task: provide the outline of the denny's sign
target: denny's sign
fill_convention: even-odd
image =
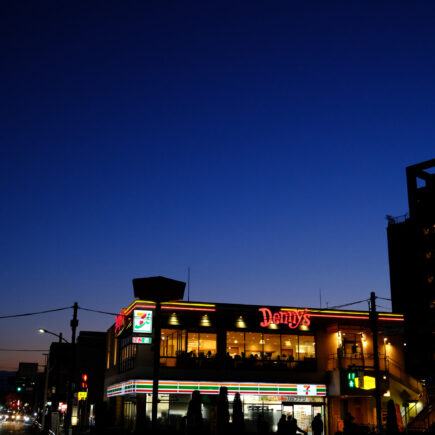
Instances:
[[[276,325],[283,324],[288,324],[289,328],[294,329],[300,326],[309,326],[311,322],[309,313],[307,309],[301,310],[296,309],[289,311],[279,311],[273,312],[268,308],[258,308],[262,315],[262,321],[260,324],[261,327],[268,327],[272,323]]]

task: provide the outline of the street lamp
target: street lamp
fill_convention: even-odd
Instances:
[[[63,339],[62,333],[57,334],[50,331],[44,328],[39,328],[38,332],[39,331],[42,335],[42,333],[46,333],[50,334],[59,338],[59,343],[63,342],[61,341],[63,340],[64,342],[69,344],[69,343],[64,337]]]
[[[182,300],[186,283],[159,276],[155,277],[141,278],[133,279],[133,287],[135,297],[142,300],[152,300],[155,304],[154,334],[153,343],[154,347],[153,364],[153,381],[152,404],[152,426],[151,431],[153,434],[157,432],[157,417],[158,395],[159,377],[160,357],[161,323],[161,306],[162,302],[178,300]]]

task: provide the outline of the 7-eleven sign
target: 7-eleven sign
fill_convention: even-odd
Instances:
[[[148,310],[134,310],[133,323],[133,333],[152,333],[152,316],[153,312]]]
[[[297,395],[300,396],[313,396],[312,385],[298,384],[297,389]]]

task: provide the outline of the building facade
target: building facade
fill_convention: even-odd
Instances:
[[[393,312],[403,313],[405,317],[406,356],[407,370],[416,376],[435,384],[433,377],[435,372],[435,176],[433,172],[435,168],[435,159],[407,167],[406,172],[408,192],[409,214],[396,218],[387,215],[388,223],[387,231],[390,274],[391,295]]]
[[[204,424],[212,429],[216,424],[217,399],[220,387],[225,386],[228,390],[230,409],[235,393],[240,393],[243,404],[246,432],[256,432],[258,420],[266,421],[270,430],[276,431],[278,421],[282,414],[291,415],[298,420],[299,427],[311,434],[311,421],[317,413],[321,413],[328,435],[342,429],[344,419],[349,412],[358,424],[372,427],[376,424],[374,363],[372,334],[368,312],[212,303],[174,302],[162,304],[160,343],[159,349],[154,349],[155,333],[155,303],[136,299],[121,312],[113,326],[108,330],[106,358],[105,392],[111,423],[133,430],[148,424],[151,418],[153,366],[154,351],[159,351],[159,395],[158,414],[159,424],[177,429],[182,426],[193,391],[200,390]],[[410,410],[409,403],[414,403],[415,413],[419,405],[420,384],[403,371],[402,314],[379,313],[378,326],[382,332],[378,339],[380,371],[378,382],[384,409],[389,398],[394,400],[400,424],[406,425]]]

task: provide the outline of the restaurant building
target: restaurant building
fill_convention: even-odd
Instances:
[[[374,362],[371,324],[368,312],[276,306],[262,306],[216,303],[184,302],[162,303],[161,327],[158,419],[161,425],[181,428],[193,390],[200,390],[202,401],[202,414],[206,425],[213,428],[216,422],[217,395],[221,386],[227,386],[231,416],[234,394],[240,393],[243,404],[246,432],[256,432],[259,419],[267,421],[270,431],[276,431],[278,421],[282,414],[292,415],[297,419],[299,427],[311,434],[311,420],[319,412],[325,424],[325,434],[333,434],[342,428],[344,419],[349,412],[358,424],[373,427],[376,423]],[[123,309],[108,333],[106,360],[105,391],[108,408],[115,424],[133,430],[149,423],[151,414],[155,321],[155,303],[137,299]],[[378,338],[380,373],[378,382],[382,396],[382,418],[386,418],[387,400],[394,399],[398,421],[404,426],[411,417],[410,408],[417,414],[422,386],[404,372],[402,331],[403,315],[378,312]]]

